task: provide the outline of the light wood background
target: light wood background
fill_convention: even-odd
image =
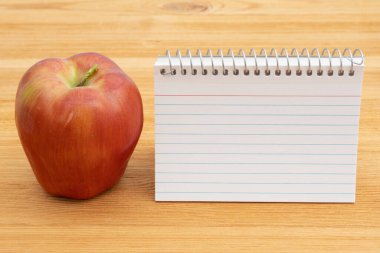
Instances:
[[[160,1],[88,1],[38,1],[0,0],[0,252],[277,252],[301,253],[308,252],[380,252],[380,5],[380,1],[264,1],[229,1],[225,0],[207,1],[170,0]],[[154,136],[153,113],[153,65],[155,58],[167,48],[209,48],[288,47],[340,47],[362,48],[367,56],[362,101],[357,183],[357,204],[205,203],[154,203]],[[49,57],[66,57],[84,51],[96,51],[112,58],[135,80],[143,96],[145,123],[142,136],[125,175],[117,186],[97,198],[87,201],[72,201],[51,197],[44,193],[36,181],[21,147],[14,124],[14,99],[17,86],[22,74],[36,61]]]

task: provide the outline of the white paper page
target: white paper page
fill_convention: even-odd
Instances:
[[[326,73],[330,65],[326,58],[322,60],[322,68],[325,73],[321,76],[316,76],[318,62],[312,62],[313,75],[274,75],[275,59],[269,59],[271,75],[254,76],[252,72],[246,76],[242,74],[245,65],[238,58],[236,66],[240,71],[239,75],[232,75],[233,66],[230,58],[225,59],[225,67],[231,75],[180,75],[179,60],[173,57],[173,65],[176,66],[177,75],[160,75],[160,69],[168,67],[167,58],[159,58],[155,67],[155,160],[156,201],[220,201],[265,202],[355,202],[358,132],[360,108],[361,86],[363,66],[354,66],[355,73],[353,77],[347,74],[351,63],[347,60],[343,61],[344,76],[338,76],[339,60],[333,59],[334,75],[329,77]],[[280,59],[280,67],[283,72],[287,69],[284,59]],[[290,63],[294,73],[298,62],[293,58]],[[188,59],[183,58],[183,66],[190,72]],[[307,69],[307,59],[301,59],[303,72]],[[199,70],[200,63],[195,57],[193,66]],[[204,59],[207,70],[211,73],[211,65]],[[265,64],[261,63],[261,72],[265,70]],[[221,64],[215,64],[221,73]]]

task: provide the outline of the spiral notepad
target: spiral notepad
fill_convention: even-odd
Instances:
[[[193,56],[189,49],[184,56],[179,50],[172,56],[168,50],[166,55],[158,58],[155,64],[155,196],[157,201],[225,201],[248,202],[355,202],[357,151],[361,93],[364,59],[361,50],[321,50],[268,50],[252,51],[241,50],[235,54],[232,50],[215,52],[198,50]]]

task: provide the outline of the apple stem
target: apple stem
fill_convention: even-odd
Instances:
[[[94,66],[89,69],[80,82],[76,85],[75,86],[75,87],[79,87],[87,85],[86,84],[86,83],[93,74],[97,71],[98,66],[96,63]]]

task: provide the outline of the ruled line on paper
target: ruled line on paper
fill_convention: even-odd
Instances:
[[[173,113],[156,113],[157,116],[164,116],[162,115],[169,116],[180,116],[178,115],[185,116],[187,115],[192,116],[270,116],[268,117],[275,116],[298,116],[303,117],[314,116],[318,116],[323,117],[321,116],[336,117],[356,117],[360,115],[356,114],[352,115],[338,114],[231,114],[219,114],[207,113],[209,114],[203,113],[197,113],[199,114],[194,113],[190,114],[180,113],[175,114]]]
[[[238,152],[234,153],[234,152],[227,153],[223,152],[215,153],[200,153],[195,152],[191,153],[187,152],[188,153],[176,152],[156,152],[157,155],[286,155],[293,156],[291,155],[300,156],[304,156],[302,155],[311,156],[356,156],[356,154],[352,153],[302,153],[246,153]]]
[[[316,172],[301,173],[285,172],[287,173],[281,172],[275,172],[271,173],[267,172],[263,173],[247,172],[248,173],[242,172],[243,173],[231,172],[203,172],[183,171],[174,172],[166,171],[156,171],[157,174],[207,174],[236,175],[356,175],[356,173],[346,173],[342,172],[336,173],[325,173],[321,172],[315,173]]]
[[[288,144],[280,143],[160,143],[156,142],[155,144],[162,145],[166,145],[164,144],[170,145],[174,144],[181,145],[223,145],[272,145],[299,146],[297,145],[304,146],[356,146],[357,144],[316,144],[292,143],[286,143]]]
[[[285,133],[287,134],[269,133],[252,134],[232,133],[163,133],[157,132],[154,134],[159,135],[239,135],[246,136],[253,135],[251,136],[259,135],[257,136],[268,135],[278,135],[285,136],[290,135],[313,136],[356,136],[359,134],[338,134],[340,133],[333,134],[335,133],[329,134],[316,134],[312,133],[306,134],[291,134]]]
[[[154,134],[159,135],[207,135],[205,136],[214,135],[225,135],[248,136],[274,135],[287,136],[313,136],[355,136],[359,135],[355,133],[349,134],[331,133],[323,134],[317,133],[299,134],[283,133],[285,134],[273,133],[260,133],[256,134],[252,133],[243,133],[245,134],[239,133],[191,133],[176,133],[172,132],[172,133],[157,132]]]
[[[229,124],[231,123],[226,124],[222,124],[218,123],[219,124],[207,123],[199,123],[201,124],[193,123],[156,123],[156,125],[175,125],[179,126],[184,125],[204,125],[208,126],[213,125],[220,125],[218,126],[227,125],[232,125],[230,126],[237,125],[251,125],[270,126],[358,126],[358,124],[261,124],[253,123],[235,124]]]
[[[284,162],[278,163],[226,163],[228,162],[219,163],[209,162],[211,163],[201,162],[197,163],[189,162],[182,162],[184,163],[178,162],[156,162],[156,164],[168,164],[187,165],[209,165],[213,164],[220,165],[224,164],[237,165],[242,164],[251,165],[249,164],[256,165],[263,165],[268,164],[273,165],[277,164],[290,165],[329,165],[344,166],[348,166],[357,165],[354,163],[329,163],[288,163]]]
[[[329,193],[323,192],[183,192],[175,191],[177,192],[172,191],[174,192],[157,192],[155,193],[162,194],[166,194],[164,193],[171,194],[255,194],[260,195],[258,194],[279,195],[285,195],[289,194],[300,195],[346,195],[352,195],[356,193],[352,192],[327,192]]]
[[[253,106],[266,107],[268,106],[273,107],[302,107],[335,107],[333,106],[340,107],[360,107],[360,104],[201,104],[197,103],[191,104],[171,103],[155,103],[156,106],[250,106],[255,107]]]
[[[281,95],[261,94],[155,94],[155,97],[184,97],[182,96],[191,97],[360,97],[360,95]]]
[[[212,182],[203,182],[195,181],[191,182],[185,181],[178,181],[174,182],[166,181],[156,181],[156,183],[161,184],[242,184],[253,185],[251,184],[264,185],[268,185],[266,184],[273,185],[351,185],[355,184],[355,182],[349,183],[331,182],[333,183],[325,182],[320,182],[314,183],[316,182],[304,183],[291,183],[271,182],[266,182],[262,183],[258,182]]]

